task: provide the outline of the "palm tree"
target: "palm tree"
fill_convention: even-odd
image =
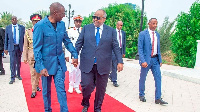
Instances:
[[[1,17],[0,18],[0,27],[4,27],[4,29],[7,25],[11,24],[11,20],[13,15],[9,12],[5,11],[7,12],[0,13]]]
[[[165,52],[170,50],[171,44],[171,42],[170,37],[174,34],[175,30],[174,28],[175,20],[171,22],[169,21],[169,17],[165,17],[164,21],[161,27],[158,28],[158,31],[160,35],[160,41],[161,49],[161,53],[165,53]]]
[[[50,11],[42,10],[41,11],[37,11],[36,13],[41,15],[42,17],[43,18],[48,15],[50,15]],[[34,14],[35,14],[35,13],[34,12]]]
[[[34,27],[33,26],[33,25],[31,21],[29,21],[25,23],[25,27],[26,29]]]
[[[13,15],[12,13],[5,11],[7,12],[0,13],[1,17],[0,18],[0,27],[1,27],[5,28],[7,25],[12,24],[11,20]],[[19,19],[18,17],[18,24],[25,25],[25,24],[20,17]]]

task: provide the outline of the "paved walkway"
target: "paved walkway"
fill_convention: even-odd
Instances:
[[[109,80],[106,92],[108,94],[137,112],[199,112],[200,108],[200,74],[199,70],[181,67],[162,64],[164,65],[161,67],[162,75],[162,95],[163,99],[169,103],[169,104],[165,106],[159,105],[154,103],[155,99],[154,98],[155,89],[153,76],[150,71],[146,80],[146,96],[147,102],[144,103],[139,101],[138,94],[139,75],[140,71],[140,67],[138,63],[138,60],[124,59],[124,70],[118,74],[118,82],[120,86],[116,88],[112,84]],[[22,81],[17,80],[13,85],[8,84],[10,80],[10,74],[9,63],[4,63],[4,67],[6,71],[6,75],[0,75],[0,112],[28,112],[25,96],[23,88]],[[6,62],[5,60],[4,58],[4,62]]]

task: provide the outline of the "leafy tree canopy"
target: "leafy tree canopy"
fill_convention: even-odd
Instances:
[[[175,30],[175,34],[171,37],[172,43],[171,49],[176,55],[174,59],[174,60],[178,65],[186,67],[194,67],[195,63],[197,47],[197,43],[196,40],[200,40],[200,1],[198,0],[194,3],[193,3],[190,9],[189,13],[183,13],[183,12],[178,16],[176,20],[177,24]]]

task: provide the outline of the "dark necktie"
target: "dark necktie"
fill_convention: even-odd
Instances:
[[[77,30],[80,35],[79,27]]]
[[[16,26],[13,26],[14,28],[13,34],[14,44],[16,44]]]
[[[120,49],[122,47],[121,40],[120,30],[118,31],[119,33],[119,41]]]
[[[153,56],[154,50],[154,32],[152,32],[153,36],[151,37],[153,38],[152,45],[152,49],[151,56]]]

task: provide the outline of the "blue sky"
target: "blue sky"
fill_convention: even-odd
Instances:
[[[126,3],[130,3],[138,5],[141,9],[142,4],[142,0],[31,0],[2,0],[0,4],[0,13],[4,12],[5,11],[11,12],[12,14],[17,16],[18,18],[22,18],[22,20],[26,22],[29,21],[29,18],[31,14],[40,10],[49,10],[49,8],[50,4],[57,1],[58,2],[62,3],[65,7],[66,10],[68,10],[68,4],[71,4],[71,9],[75,10],[75,15],[79,14],[84,16],[88,16],[91,12],[95,12],[96,10],[101,8],[106,7],[110,4],[117,3],[117,4]],[[188,12],[190,7],[196,0],[145,0],[145,7],[144,9],[147,15],[148,19],[152,17],[154,17],[158,19],[159,25],[161,25],[163,21],[166,16],[169,16],[169,19],[172,20],[176,18],[176,16],[182,12]],[[68,24],[67,17],[62,20],[65,21],[67,25]]]

